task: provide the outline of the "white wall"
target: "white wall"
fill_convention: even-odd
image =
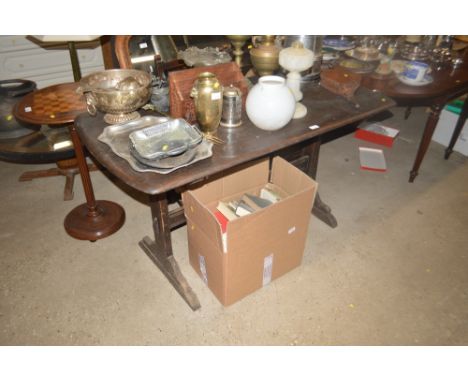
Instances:
[[[45,48],[34,42],[26,36],[6,36],[0,36],[0,80],[13,79],[25,79],[35,81],[39,89],[50,85],[74,81],[71,67],[70,56],[65,44],[58,49],[49,47]],[[101,47],[97,41],[94,48],[80,48],[79,44],[77,49],[82,75],[96,71],[103,70],[104,66]]]

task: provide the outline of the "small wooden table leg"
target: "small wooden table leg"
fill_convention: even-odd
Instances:
[[[75,175],[79,173],[77,160],[76,157],[70,159],[56,162],[59,169],[60,174],[66,177],[66,181],[64,191],[64,200],[72,200],[74,195],[73,191],[74,179]]]
[[[332,213],[330,207],[321,200],[319,193],[317,193],[312,210],[312,214],[322,221],[326,224],[333,228],[336,228],[338,224],[336,219]],[[308,154],[309,158],[307,173],[311,178],[316,179],[318,164],[319,154],[321,143],[320,137],[318,137],[309,145],[304,149],[304,154]]]
[[[463,106],[453,133],[448,147],[446,148],[444,158],[448,159],[451,154],[461,132],[465,124],[468,114],[468,97],[467,97],[464,102]]]
[[[405,110],[404,118],[406,121],[409,117],[411,113],[412,109],[411,105],[410,107],[409,105]]]
[[[153,222],[154,240],[146,236],[139,243],[140,246],[162,272],[189,306],[194,311],[200,308],[200,303],[196,295],[181,272],[172,251],[171,234],[171,227],[168,209],[167,194],[160,194],[162,195],[150,196],[150,204]]]
[[[66,201],[73,200],[74,195],[73,190],[74,182],[74,178],[79,172],[78,166],[76,158],[69,159],[63,160],[56,162],[56,168],[52,168],[45,170],[41,170],[29,171],[25,172],[19,177],[19,181],[30,181],[37,178],[49,177],[58,176],[66,176],[66,181],[64,189],[64,200]],[[94,171],[98,169],[93,163],[88,166],[89,171]]]
[[[29,171],[22,173],[19,178],[18,181],[22,182],[25,181],[30,181],[37,178],[50,177],[57,176],[61,175],[61,174],[58,168],[49,168],[51,169]]]
[[[74,196],[73,190],[74,182],[74,178],[76,174],[76,173],[70,171],[66,175],[65,174],[66,180],[64,191],[64,200],[72,200]]]
[[[420,166],[426,153],[428,148],[440,115],[441,110],[442,106],[438,103],[431,106],[431,111],[426,123],[422,138],[420,143],[413,167],[410,173],[409,182],[413,182],[417,175]]]

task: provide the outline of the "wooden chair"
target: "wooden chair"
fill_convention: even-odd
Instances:
[[[131,53],[129,48],[129,44],[132,37],[131,35],[119,35],[115,37],[114,50],[120,68],[124,69],[128,69],[133,68]],[[166,62],[162,62],[160,57],[156,55],[155,60],[160,60],[160,66],[163,71],[168,71],[187,68],[186,67],[183,61],[177,59]]]
[[[120,68],[125,69],[129,69],[133,67],[129,50],[129,42],[132,36],[130,35],[121,35],[115,37],[115,49],[114,49]]]

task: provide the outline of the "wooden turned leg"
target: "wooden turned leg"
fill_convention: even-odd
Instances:
[[[418,171],[421,164],[429,146],[434,131],[440,116],[441,108],[441,104],[436,104],[431,107],[431,111],[426,123],[426,124],[420,144],[418,150],[413,167],[410,173],[409,182],[413,182],[417,175],[418,175]]]
[[[77,239],[84,240],[95,241],[111,235],[121,228],[125,220],[125,213],[122,207],[114,202],[103,200],[95,200],[94,193],[85,156],[82,145],[74,125],[69,127],[75,151],[79,169],[87,202],[74,208],[65,218],[64,225],[66,232],[71,236]]]
[[[468,96],[467,99],[465,99],[463,107],[458,119],[448,147],[446,148],[444,158],[447,160],[453,151],[453,148],[455,145],[464,126],[468,115]]]
[[[155,196],[150,196],[150,204],[153,222],[154,240],[146,236],[139,243],[140,246],[155,264],[163,273],[177,291],[190,307],[194,311],[200,308],[200,303],[196,295],[181,272],[172,251],[171,234],[171,224],[168,210],[167,195],[163,194]]]
[[[326,224],[333,228],[336,228],[338,224],[336,219],[332,213],[330,207],[322,201],[318,193],[317,193],[311,213]],[[309,160],[307,170],[306,172],[311,178],[316,179],[318,164],[319,154],[321,143],[320,137],[318,137],[308,146],[304,150],[304,154],[309,156]]]

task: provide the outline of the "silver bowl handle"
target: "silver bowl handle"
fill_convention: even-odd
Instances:
[[[88,113],[92,116],[96,116],[97,112],[97,110],[96,106],[97,102],[94,96],[91,92],[86,92],[88,93],[84,93],[86,100],[87,109]]]

